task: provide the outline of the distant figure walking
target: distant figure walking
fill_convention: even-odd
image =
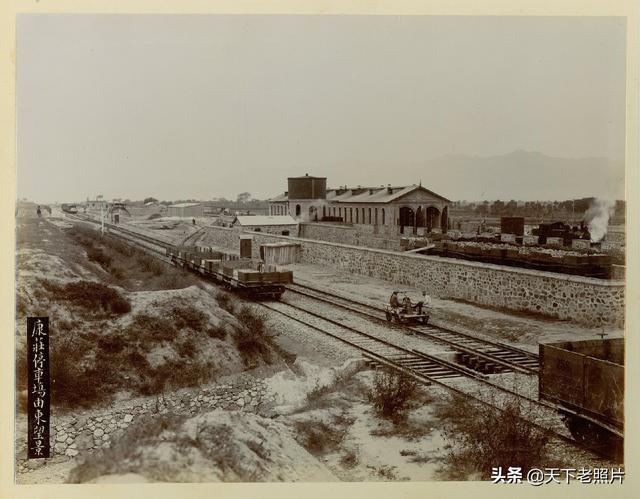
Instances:
[[[40,219],[41,216],[41,212],[42,214],[41,209],[39,204],[37,207],[37,215]]]
[[[193,225],[196,225],[196,221],[194,217],[192,220]]]

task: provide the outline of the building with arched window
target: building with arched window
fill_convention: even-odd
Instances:
[[[320,177],[306,176],[289,178],[289,190],[282,195],[269,200],[271,214],[288,214],[303,222],[327,222],[374,226],[379,228],[381,232],[407,234],[421,234],[436,231],[446,232],[450,200],[420,185],[367,187],[349,187],[345,186],[333,189],[326,189],[326,178]]]

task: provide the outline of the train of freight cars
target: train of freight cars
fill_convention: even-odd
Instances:
[[[245,293],[254,298],[264,298],[279,299],[285,290],[285,285],[293,282],[293,271],[278,271],[274,265],[265,265],[262,261],[249,258],[241,258],[233,254],[224,253],[205,247],[190,246],[182,248],[168,247],[166,253],[172,264],[188,269],[211,279],[226,288]]]

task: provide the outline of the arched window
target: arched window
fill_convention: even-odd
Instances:
[[[352,224],[353,222],[353,208],[350,208],[349,215],[349,219]]]
[[[378,225],[378,208],[375,208],[375,215],[374,224],[377,225]]]
[[[363,207],[361,210],[362,223],[364,224],[365,222],[365,210]]]
[[[326,208],[327,207],[323,206],[323,218],[326,217]]]
[[[300,216],[301,212],[301,206],[298,204],[297,203],[295,210],[296,216]]]
[[[341,206],[338,210],[338,216],[341,217],[342,217],[342,210]]]
[[[359,211],[356,207],[356,220],[355,222],[356,224],[359,223]]]
[[[385,212],[384,207],[381,211],[382,219],[382,225],[385,225]]]
[[[368,210],[368,223],[371,224],[372,222],[372,211],[370,207]]]

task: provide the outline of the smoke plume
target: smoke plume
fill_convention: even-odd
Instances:
[[[591,242],[600,242],[606,234],[610,217],[614,214],[615,208],[615,202],[611,200],[596,198],[592,202],[589,208],[585,214],[585,222],[587,223],[591,237]]]

